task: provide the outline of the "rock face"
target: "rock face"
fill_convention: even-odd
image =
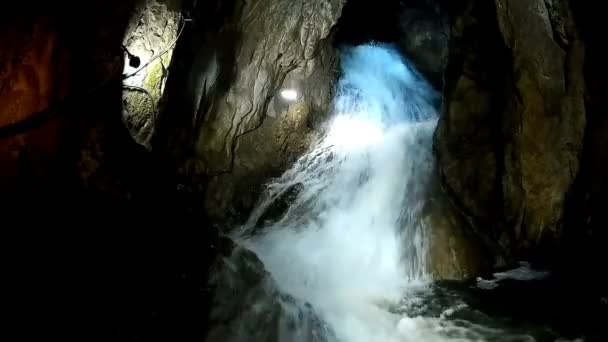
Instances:
[[[505,148],[505,173],[503,177],[503,189],[505,197],[505,217],[508,224],[514,226],[516,239],[522,238],[534,245],[544,238],[557,238],[560,234],[565,201],[579,169],[579,158],[581,153],[585,126],[584,85],[583,67],[584,63],[584,49],[574,29],[567,1],[534,1],[532,5],[526,0],[497,1],[498,19],[505,42],[512,52],[513,60],[513,77],[514,87],[511,91],[519,96],[513,96],[507,105],[508,110],[504,118]]]
[[[403,53],[411,60],[419,71],[436,86],[440,87],[445,69],[447,65],[449,54],[449,46],[450,30],[447,11],[432,1],[407,1],[403,5],[398,18],[398,26],[399,32],[398,45]]]
[[[212,217],[219,220],[238,216],[248,212],[257,197],[261,185],[270,177],[279,175],[305,148],[312,129],[319,118],[326,113],[331,99],[332,83],[336,76],[337,59],[330,38],[331,28],[335,25],[344,4],[344,0],[309,0],[295,4],[288,0],[264,0],[239,4],[223,4],[206,9],[212,13],[219,10],[226,19],[215,24],[221,36],[208,39],[204,50],[201,44],[199,61],[188,74],[195,103],[182,111],[182,120],[191,127],[186,147],[191,144],[195,147],[182,168],[189,174],[198,174],[208,179],[205,206]],[[298,99],[286,100],[280,96],[281,90],[296,90]]]
[[[585,125],[583,62],[584,49],[576,31],[568,1],[547,1],[497,0],[494,8],[489,4],[478,1],[470,1],[461,9],[452,27],[453,49],[447,75],[445,115],[439,125],[435,143],[443,180],[454,200],[468,217],[477,231],[487,239],[487,244],[504,251],[524,251],[544,243],[554,243],[561,233],[566,199],[578,172]]]
[[[599,279],[589,282],[596,291],[604,296],[608,290],[608,280],[601,274],[596,273],[598,269],[602,269],[608,257],[608,250],[605,245],[608,240],[608,220],[605,197],[608,192],[608,151],[605,147],[608,140],[608,117],[606,113],[605,101],[608,97],[608,86],[605,81],[608,76],[608,66],[605,62],[608,58],[608,51],[604,46],[604,24],[605,3],[572,2],[576,22],[586,46],[585,61],[585,73],[587,84],[586,108],[587,112],[587,126],[585,132],[585,142],[582,160],[574,194],[569,199],[567,226],[563,237],[564,249],[569,253],[564,253],[560,261],[571,266],[573,278],[575,274],[598,274]]]
[[[434,279],[451,280],[469,279],[477,274],[483,273],[492,267],[492,260],[490,255],[481,243],[479,237],[466,230],[467,224],[458,211],[443,195],[436,194],[426,204],[421,222],[429,233],[428,261],[429,272]]]
[[[254,253],[240,246],[234,245],[231,241],[224,239],[221,244],[225,250],[218,258],[211,271],[213,275],[209,285],[212,296],[212,309],[209,316],[209,330],[205,341],[232,341],[236,342],[245,340],[275,342],[300,341],[325,342],[332,334],[328,327],[315,313],[311,305],[306,303],[299,303],[292,297],[281,292],[272,277],[265,269],[263,264]]]
[[[50,183],[52,166],[57,161],[60,148],[60,130],[64,123],[64,118],[48,110],[54,106],[56,112],[57,106],[71,91],[73,75],[70,69],[72,54],[61,34],[61,21],[52,16],[41,18],[20,17],[0,19],[3,23],[0,27],[0,193],[4,194],[2,202],[6,201],[10,206],[17,202],[16,197],[28,198],[25,194],[28,190],[34,189],[40,191]]]
[[[473,225],[479,236],[484,237],[487,244],[496,249],[495,241],[499,240],[502,216],[502,192],[500,188],[502,168],[502,144],[501,139],[502,97],[505,79],[503,72],[508,66],[508,51],[504,45],[496,24],[494,8],[490,2],[469,1],[455,12],[452,25],[450,61],[445,75],[446,83],[444,89],[444,111],[438,125],[435,138],[435,148],[439,167],[444,186],[452,199]]]
[[[71,74],[65,73],[60,76],[58,70],[67,67],[69,56],[64,46],[59,43],[57,37],[57,22],[51,18],[40,21],[12,19],[5,20],[3,24],[7,29],[0,32],[0,192],[9,193],[18,189],[22,186],[34,187],[38,181],[36,175],[42,175],[49,167],[49,163],[57,152],[58,138],[58,128],[61,120],[54,119],[39,127],[34,126],[29,130],[14,134],[7,132],[7,128],[12,125],[25,122],[54,103],[66,96],[69,90]],[[30,174],[29,180],[26,174]]]
[[[181,16],[181,0],[141,0],[134,9],[123,42],[123,46],[128,52],[123,73],[128,77],[124,80],[123,99],[123,119],[136,142],[150,148],[151,137],[154,132],[155,120],[160,108],[160,101],[163,95],[169,67],[180,27]]]
[[[133,3],[128,1],[88,2],[82,10],[97,14],[90,18],[68,15],[63,2],[55,4],[52,9],[42,6],[34,10],[6,12],[8,19],[3,16],[0,31],[0,164],[1,191],[16,191],[27,203],[48,196],[53,199],[55,191],[65,192],[82,178],[86,178],[101,161],[90,156],[97,151],[83,151],[83,146],[95,139],[95,131],[90,127],[102,122],[107,123],[120,116],[120,101],[114,96],[122,66],[120,43]],[[76,168],[88,163],[92,167],[82,173]],[[114,139],[123,132],[106,133]],[[79,152],[83,158],[76,161]],[[106,150],[107,145],[97,150]],[[9,202],[17,203],[12,197]]]

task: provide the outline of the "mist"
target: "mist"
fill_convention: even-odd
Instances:
[[[342,76],[338,85],[333,114],[328,122],[325,134],[281,177],[268,185],[267,192],[246,226],[241,229],[240,242],[257,254],[282,291],[305,303],[309,303],[329,326],[339,341],[399,340],[397,325],[402,316],[389,311],[398,306],[408,289],[423,286],[430,279],[426,271],[426,234],[410,217],[420,210],[416,205],[423,191],[416,189],[415,168],[428,167],[432,134],[436,120],[433,90],[394,49],[386,45],[366,45],[342,49]],[[297,192],[287,210],[278,219],[260,223],[262,215],[288,192]]]

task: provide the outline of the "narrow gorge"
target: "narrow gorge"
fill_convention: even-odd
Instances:
[[[300,0],[106,0],[81,4],[24,2],[0,17],[0,189],[8,236],[9,283],[16,302],[14,316],[31,323],[22,332],[99,341],[344,341],[603,341],[608,339],[608,284],[603,274],[608,232],[605,211],[608,123],[601,100],[607,95],[602,4],[564,0]]]

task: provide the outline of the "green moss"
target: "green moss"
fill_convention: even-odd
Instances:
[[[148,66],[148,71],[144,79],[143,83],[143,87],[148,90],[156,102],[160,100],[161,93],[160,92],[163,75],[163,70],[161,60],[157,59]]]
[[[145,76],[141,85],[136,85],[145,89],[149,94],[149,96],[136,88],[125,87],[123,94],[123,98],[125,102],[125,108],[129,112],[128,125],[132,127],[136,130],[140,130],[149,121],[155,110],[158,110],[158,105],[162,95],[161,91],[164,74],[163,65],[167,66],[171,58],[169,53],[154,61],[147,67]]]

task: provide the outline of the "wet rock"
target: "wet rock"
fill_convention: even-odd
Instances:
[[[345,0],[309,0],[296,4],[287,0],[263,0],[243,3],[224,2],[215,6],[209,3],[201,3],[199,23],[200,33],[189,37],[192,48],[200,54],[180,76],[187,87],[181,92],[192,93],[192,97],[181,100],[179,93],[171,97],[174,107],[168,109],[167,120],[182,120],[169,135],[168,139],[177,141],[174,148],[183,173],[204,175],[208,181],[204,205],[212,218],[225,224],[230,219],[239,218],[249,211],[260,193],[262,184],[272,177],[280,175],[305,149],[311,134],[327,111],[332,95],[332,86],[337,70],[337,55],[331,44],[331,30],[340,15]],[[293,90],[298,94],[294,100],[281,97],[282,90]],[[207,13],[217,13],[216,17],[206,17]],[[206,29],[200,25],[210,24]]]
[[[423,75],[429,79],[433,84],[439,87],[442,82],[442,77],[448,61],[449,51],[449,40],[450,34],[447,13],[441,11],[431,2],[419,4],[412,4],[406,3],[402,9],[398,19],[399,23],[399,36],[398,45],[403,52]]]
[[[503,70],[508,66],[508,51],[503,44],[494,16],[495,10],[490,2],[468,1],[454,15],[451,30],[451,44],[450,61],[445,76],[446,82],[444,90],[444,109],[436,130],[434,146],[443,185],[451,200],[472,224],[472,228],[494,249],[498,249],[496,242],[500,236],[500,228],[502,199],[499,184],[502,170],[501,151],[501,125],[502,96],[505,79]]]
[[[160,101],[163,95],[174,48],[181,25],[186,25],[181,20],[181,0],[147,0],[139,2],[134,10],[123,41],[123,47],[126,51],[124,74],[128,76],[124,81],[123,98],[123,119],[132,136],[137,143],[150,148],[150,142],[156,123],[156,117],[160,108]]]
[[[486,251],[479,238],[466,230],[466,223],[456,209],[444,198],[438,197],[428,203],[424,211],[422,222],[429,233],[429,264],[429,271],[435,280],[464,280],[486,271],[492,266],[491,257]]]
[[[561,234],[565,201],[577,174],[585,124],[583,65],[585,48],[579,39],[566,1],[543,1],[497,0],[495,8],[477,1],[469,1],[452,25],[453,43],[457,46],[452,53],[447,77],[452,80],[446,89],[446,112],[439,125],[435,143],[443,180],[454,201],[472,222],[475,229],[494,249],[517,253],[556,242]],[[490,19],[491,10],[495,11],[496,21]]]
[[[210,284],[212,289],[213,297],[209,321],[209,331],[205,341],[257,341],[276,342],[303,341],[322,342],[327,341],[331,334],[327,326],[318,318],[313,309],[309,304],[299,302],[295,299],[282,293],[277,287],[270,274],[264,269],[264,265],[253,252],[224,239],[223,243],[223,253],[212,268]]]
[[[255,217],[255,229],[261,228],[277,221],[286,213],[297,198],[298,194],[303,190],[302,184],[298,183],[287,189],[284,193],[280,195],[259,215],[255,210],[250,217],[250,220]]]
[[[13,188],[32,187],[48,174],[51,162],[56,156],[59,143],[59,130],[64,121],[56,117],[52,120],[42,121],[40,125],[35,124],[24,124],[25,129],[11,133],[7,129],[12,125],[36,120],[50,105],[54,105],[65,97],[69,92],[72,76],[70,72],[57,72],[68,68],[69,52],[61,43],[57,32],[60,25],[55,18],[11,18],[3,21],[3,28],[0,32],[0,190],[9,193]]]

